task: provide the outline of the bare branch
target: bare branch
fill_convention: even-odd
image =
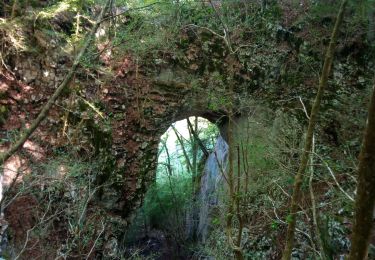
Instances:
[[[100,232],[95,240],[93,245],[90,250],[85,259],[88,260],[94,249],[98,240],[105,230],[105,226],[102,220],[101,225],[102,223],[102,228]]]

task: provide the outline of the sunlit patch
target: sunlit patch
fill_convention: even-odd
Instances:
[[[169,150],[173,153],[178,151],[179,150],[179,146],[177,138],[171,126],[167,131],[163,134],[162,139],[166,138],[167,146]],[[187,123],[187,120],[182,120],[175,122],[173,125],[179,134],[185,139],[189,139],[190,137],[189,131]],[[206,129],[209,125],[213,124],[207,120],[207,119],[199,117],[198,120],[198,124],[200,129]],[[189,119],[194,125],[194,117],[190,117]]]
[[[159,146],[158,168],[157,173],[157,180],[160,181],[165,178],[166,174],[165,169],[168,159],[175,175],[186,173],[186,160],[184,153],[184,148],[186,153],[186,148],[181,147],[181,140],[187,147],[191,145],[194,138],[193,134],[189,128],[187,121],[187,119],[175,122],[161,137],[161,142]],[[205,118],[197,117],[197,133],[200,138],[206,138],[205,142],[208,150],[212,148],[216,140],[218,133],[217,127]],[[190,117],[189,120],[195,129],[195,117]],[[202,155],[202,151],[197,145],[197,153],[199,153],[199,159]],[[200,136],[205,131],[204,137]],[[177,135],[181,138],[178,141]],[[210,137],[216,137],[213,139]]]
[[[57,169],[57,175],[61,177],[67,176],[65,175],[67,174],[69,170],[67,166],[66,168],[66,165],[59,165]]]
[[[28,92],[29,92],[34,89],[31,87],[31,86],[23,84],[22,87],[23,91]]]
[[[45,154],[43,148],[37,144],[36,144],[34,142],[27,140],[23,146],[24,149],[33,156],[35,160],[40,160],[44,158],[45,156]]]
[[[58,3],[58,4],[50,6],[49,8],[45,8],[44,11],[41,11],[38,13],[38,17],[45,18],[51,18],[55,16],[56,14],[69,10],[71,7],[72,9],[71,3],[68,1],[62,1]]]
[[[99,28],[95,34],[95,37],[98,38],[102,37],[106,35],[106,33],[105,29],[101,28],[100,29]]]
[[[4,82],[1,82],[0,87],[0,92],[5,92],[9,89],[9,85]]]
[[[110,43],[106,41],[106,42],[97,45],[99,51],[101,52],[100,57],[102,61],[109,65],[110,62],[112,57],[112,50],[110,47],[109,49]]]
[[[22,177],[22,175],[29,173],[30,173],[30,169],[27,165],[26,160],[19,157],[20,156],[14,155],[16,156],[13,156],[4,163],[2,185],[7,186],[9,186],[17,177],[17,182],[21,181]]]

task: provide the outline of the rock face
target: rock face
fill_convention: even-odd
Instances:
[[[209,156],[206,162],[203,175],[201,181],[201,189],[199,194],[200,208],[199,216],[198,233],[201,240],[204,244],[208,234],[209,225],[212,221],[210,217],[210,214],[214,206],[215,206],[219,203],[218,198],[218,194],[221,188],[223,188],[223,181],[224,175],[223,171],[227,169],[228,145],[222,137],[218,137],[214,150]]]
[[[78,131],[80,136],[76,144],[83,146],[87,145],[90,155],[98,157],[103,164],[103,174],[97,177],[97,185],[109,184],[100,193],[97,203],[111,212],[127,218],[141,202],[141,198],[146,191],[149,184],[154,178],[157,161],[158,147],[161,135],[165,132],[172,123],[190,116],[201,116],[219,124],[222,120],[223,112],[209,108],[210,99],[203,89],[194,89],[188,82],[164,79],[163,75],[171,72],[161,70],[159,75],[151,77],[146,77],[135,71],[136,65],[127,57],[121,67],[116,69],[117,76],[103,84],[93,84],[84,80],[72,82],[71,86],[51,111],[47,122],[43,123],[34,135],[33,140],[39,145],[45,146],[49,144],[59,147],[64,147],[67,141],[62,134],[65,122],[69,126],[64,134],[69,136],[69,131]],[[43,105],[54,90],[62,80],[68,68],[69,62],[54,66],[54,59],[48,56],[21,57],[19,62],[15,62],[16,77],[4,72],[2,76],[4,98],[2,101],[9,111],[2,126],[3,134],[12,130],[18,130],[22,128],[22,121],[29,123],[35,118]],[[85,84],[85,89],[79,90],[79,98],[75,92],[75,84]],[[101,115],[97,110],[96,106],[100,106]],[[27,107],[28,113],[23,110]]]
[[[226,109],[229,103],[235,106],[237,114],[249,109],[251,99],[269,106],[288,109],[305,119],[298,97],[307,102],[313,97],[318,78],[310,69],[319,70],[325,41],[318,42],[307,26],[291,30],[278,25],[268,24],[262,28],[262,34],[255,38],[254,32],[241,31],[237,52],[230,52],[221,38],[205,30],[193,28],[182,30],[176,55],[161,53],[151,57],[146,57],[140,62],[129,54],[113,52],[111,57],[99,57],[101,64],[111,72],[108,74],[82,66],[77,72],[74,80],[50,113],[49,117],[33,135],[32,141],[43,147],[63,148],[69,146],[78,148],[78,152],[82,157],[98,158],[103,166],[103,171],[96,181],[102,187],[96,203],[112,213],[128,219],[139,204],[149,184],[154,178],[157,160],[158,144],[161,136],[173,122],[191,116],[202,116],[218,124],[224,133]],[[37,54],[9,54],[7,61],[15,75],[3,69],[0,75],[0,120],[3,140],[9,140],[9,131],[21,129],[35,118],[43,105],[63,79],[71,64],[71,57],[59,49],[42,43],[42,35],[38,32],[31,36],[43,51]],[[340,112],[345,104],[357,99],[369,88],[374,69],[374,63],[358,63],[368,58],[364,51],[359,52],[356,46],[364,41],[359,36],[339,44],[337,60],[335,64],[331,87],[327,92],[327,100],[336,101],[322,106],[328,112],[322,138],[337,140],[351,138],[342,133],[341,128],[350,127],[348,120],[340,120],[345,113]],[[340,102],[333,99],[337,92],[340,96]],[[233,96],[227,93],[231,87],[234,91]]]

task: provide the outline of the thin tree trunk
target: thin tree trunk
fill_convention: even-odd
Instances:
[[[78,10],[76,17],[76,29],[75,33],[77,37],[78,37],[80,29],[80,13]]]
[[[375,85],[374,87],[371,100],[369,110],[367,125],[363,140],[359,161],[358,176],[357,193],[355,205],[355,217],[351,242],[352,247],[349,256],[349,260],[353,260],[366,259],[368,250],[370,237],[372,232],[373,220],[373,215],[375,203]]]
[[[47,116],[49,111],[63,91],[70,82],[80,62],[82,57],[87,50],[93,39],[96,32],[98,28],[110,1],[108,0],[101,11],[90,33],[86,37],[85,41],[80,51],[76,57],[73,64],[71,68],[66,76],[63,81],[55,91],[43,108],[37,117],[32,123],[29,129],[24,130],[20,137],[13,145],[9,150],[1,154],[0,155],[0,166],[15,153],[19,149],[23,146],[23,145],[37,128],[40,124]]]
[[[187,123],[188,123],[189,130],[193,136],[195,141],[197,141],[197,143],[199,146],[201,150],[207,158],[209,155],[209,153],[207,149],[200,138],[199,137],[197,131],[198,130],[194,130],[193,126],[190,121],[191,120],[187,119]]]
[[[234,152],[232,146],[234,145],[233,138],[233,124],[232,120],[233,120],[231,112],[232,112],[232,108],[230,108],[230,114],[229,114],[227,139],[228,147],[229,147],[228,156],[229,169],[228,171],[227,178],[229,194],[228,199],[229,197],[228,206],[226,220],[226,230],[227,236],[230,246],[231,246],[236,257],[239,260],[237,256],[237,251],[233,242],[232,233],[232,227],[233,217],[235,213],[234,210],[234,171]]]
[[[193,195],[199,189],[198,185],[197,174],[196,170],[197,168],[197,149],[198,149],[196,141],[193,134],[193,128],[190,128],[189,125],[189,118],[186,119],[188,127],[189,137],[191,148],[191,153],[192,177],[192,189]]]
[[[312,108],[305,141],[305,145],[300,164],[299,169],[295,177],[293,195],[291,201],[290,214],[285,247],[283,254],[283,260],[290,260],[294,241],[294,239],[296,224],[296,216],[298,208],[298,203],[301,196],[301,187],[305,171],[309,160],[309,156],[312,146],[313,133],[318,117],[320,104],[323,96],[324,90],[327,86],[329,74],[330,74],[338,32],[343,19],[344,11],[348,0],[343,0],[340,8],[332,34],[330,43],[326,54],[321,77],[320,79],[318,91],[314,102]]]
[[[228,122],[227,139],[227,143],[229,148],[228,153],[228,159],[229,167],[227,176],[227,180],[229,193],[229,197],[227,213],[226,220],[226,232],[229,244],[233,251],[234,255],[237,260],[243,260],[244,258],[242,252],[241,247],[238,247],[233,239],[233,219],[236,215],[236,201],[235,178],[236,178],[234,170],[235,151],[234,128],[235,130],[234,117],[234,107],[232,101],[228,105]],[[234,99],[234,84],[229,84],[229,92],[230,96]],[[233,73],[234,69],[231,69],[232,78],[235,77]],[[231,55],[231,58],[234,58],[234,55]]]
[[[11,20],[15,17],[18,6],[18,0],[14,0],[12,7],[11,16],[10,20],[11,18]]]
[[[327,258],[324,249],[322,240],[321,235],[318,224],[318,216],[316,206],[316,201],[314,192],[313,188],[314,168],[314,163],[315,143],[315,139],[313,134],[312,149],[312,151],[310,159],[310,172],[309,185],[309,189],[311,200],[311,204],[312,218],[314,231],[315,235],[316,243],[321,255],[320,256],[322,260],[328,259]],[[315,237],[312,237],[312,241],[313,239]]]
[[[243,259],[243,255],[241,247],[242,237],[242,233],[244,226],[243,216],[243,212],[241,212],[241,201],[242,201],[240,193],[241,193],[241,164],[240,147],[238,146],[236,147],[237,151],[237,183],[235,200],[236,204],[236,215],[238,222],[238,229],[236,245],[238,251],[236,251],[236,255],[237,259]]]
[[[191,174],[193,174],[193,167],[190,161],[190,159],[186,150],[182,138],[175,127],[172,125],[171,127],[175,134],[178,141],[179,142],[182,149],[183,153],[184,156],[186,161],[187,171]]]
[[[375,44],[374,42],[375,38],[375,6],[370,4],[371,5],[367,8],[368,26],[368,30],[367,34],[368,42],[373,45]]]

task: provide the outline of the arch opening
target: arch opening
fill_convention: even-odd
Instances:
[[[174,122],[162,136],[159,143],[157,168],[153,182],[144,196],[142,206],[138,209],[135,217],[126,235],[125,243],[130,255],[137,251],[143,256],[149,256],[154,253],[161,254],[162,259],[183,259],[190,254],[189,248],[198,241],[199,209],[202,177],[207,159],[215,147],[217,140],[220,136],[220,131],[217,125],[202,117],[193,116]]]

